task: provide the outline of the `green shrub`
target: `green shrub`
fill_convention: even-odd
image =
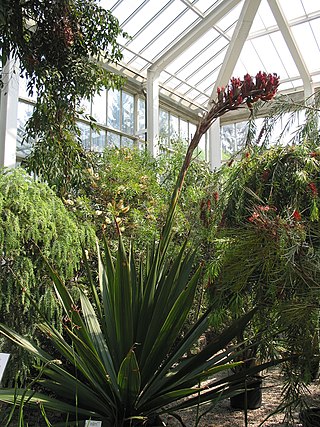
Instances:
[[[257,332],[261,333],[261,340],[257,348],[259,356],[266,357],[279,351],[284,351],[292,357],[286,366],[288,386],[284,392],[290,402],[302,390],[301,383],[308,383],[312,378],[312,367],[319,354],[320,252],[319,199],[320,183],[319,175],[320,165],[320,150],[311,144],[302,144],[297,146],[273,147],[267,150],[247,150],[239,161],[222,169],[220,177],[220,197],[216,219],[216,237],[214,243],[216,257],[212,262],[210,291],[213,299],[221,309],[221,314],[227,314],[233,318],[242,314],[243,310],[255,306],[261,307],[252,328],[246,332]],[[216,324],[222,318],[216,317]]]
[[[46,269],[40,252],[50,260],[61,276],[67,281],[74,277],[76,271],[80,266],[80,262],[82,255],[81,243],[90,246],[94,240],[93,230],[89,227],[78,226],[73,216],[65,208],[60,200],[47,185],[37,182],[20,169],[5,169],[0,172],[0,245],[1,263],[0,278],[1,282],[0,301],[0,319],[24,335],[33,336],[38,315],[30,303],[29,299],[24,296],[29,292],[43,309],[49,319],[59,328],[61,324],[61,310],[48,285]],[[28,360],[7,342],[1,342],[1,350],[14,354],[11,361],[10,380],[14,379],[13,370],[21,369],[21,380],[29,370]]]
[[[152,244],[154,237],[161,229],[175,183],[186,151],[186,146],[179,140],[174,143],[172,152],[163,153],[155,160],[148,152],[135,149],[121,148],[107,148],[102,157],[97,159],[95,167],[91,172],[91,181],[89,186],[84,186],[81,193],[64,200],[65,205],[77,215],[80,221],[89,220],[94,224],[98,236],[104,235],[117,246],[119,229],[125,242],[134,239],[136,252],[141,252],[148,244]],[[177,218],[174,227],[175,235],[174,239],[179,245],[191,231],[190,245],[199,246],[205,238],[207,229],[201,217],[201,209],[203,200],[209,198],[211,173],[207,164],[203,161],[196,159],[190,164],[190,171],[180,197]]]

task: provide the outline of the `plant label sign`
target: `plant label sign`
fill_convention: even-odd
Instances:
[[[87,420],[85,423],[85,427],[101,427],[102,425],[102,421]]]
[[[0,384],[1,382],[5,368],[8,362],[10,355],[11,354],[4,353],[0,353]]]

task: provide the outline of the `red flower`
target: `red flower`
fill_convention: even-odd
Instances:
[[[302,219],[301,215],[299,211],[295,209],[293,213],[293,217],[296,221],[300,221]]]
[[[318,193],[317,188],[315,184],[315,183],[312,182],[308,184],[308,186],[310,189],[314,198],[315,197],[319,194]]]
[[[267,206],[258,206],[258,209],[261,211],[263,211],[267,212],[271,209],[269,205],[265,205]]]
[[[252,216],[248,218],[249,223],[250,222],[253,222],[259,218],[259,214],[257,212],[253,212]]]
[[[238,78],[232,77],[227,87],[217,87],[218,103],[219,107],[222,107],[222,104],[228,104],[228,109],[235,109],[244,102],[246,102],[249,108],[252,108],[252,104],[260,99],[264,101],[268,101],[272,99],[276,93],[279,83],[279,78],[276,73],[272,74],[268,74],[260,71],[254,78],[247,73],[242,80]]]
[[[213,193],[213,197],[216,202],[219,200],[219,194],[217,191]]]

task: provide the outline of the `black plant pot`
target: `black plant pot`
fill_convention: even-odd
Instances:
[[[320,427],[320,408],[309,408],[300,412],[299,417],[303,427]]]
[[[247,380],[246,385],[247,390],[231,397],[230,400],[230,406],[235,409],[257,409],[261,407],[262,401],[262,378],[256,377],[258,378],[252,378]]]

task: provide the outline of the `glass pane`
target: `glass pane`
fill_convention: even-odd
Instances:
[[[142,151],[147,150],[147,144],[144,142],[138,141],[138,149]]]
[[[107,144],[113,147],[121,148],[120,147],[120,135],[115,134],[111,132],[107,132]]]
[[[172,139],[176,139],[179,135],[179,122],[178,117],[171,114],[170,117],[170,138]]]
[[[203,135],[199,143],[197,152],[198,154],[198,159],[202,160],[206,160],[207,156],[206,155],[206,143],[207,135]]]
[[[125,137],[121,137],[121,147],[127,147],[132,148],[134,144],[134,141],[132,139]]]
[[[88,115],[92,114],[91,113],[91,101],[87,99],[82,99],[80,102],[80,106],[79,110],[81,111],[81,114]]]
[[[92,116],[96,119],[98,123],[106,125],[106,105],[107,107],[106,98],[106,94],[107,94],[106,90],[102,90],[100,94],[98,94],[93,97],[92,106]]]
[[[246,141],[247,131],[247,122],[241,122],[236,124],[236,142],[237,144],[236,149],[237,151],[242,148],[243,148]]]
[[[230,124],[232,125],[228,125],[222,126],[220,131],[222,150],[222,160],[226,160],[230,158],[230,157],[236,150],[236,133],[235,124]]]
[[[189,140],[191,140],[195,133],[196,129],[196,125],[195,125],[191,123],[189,123]]]
[[[167,111],[160,109],[159,124],[159,134],[162,144],[168,145],[169,127],[169,115],[168,111]]]
[[[17,85],[19,85],[19,97],[21,97],[29,99],[36,100],[36,96],[35,89],[32,95],[29,94],[27,88],[28,79],[20,77],[19,79],[19,83],[17,80]],[[18,77],[16,76],[12,77],[18,79]]]
[[[133,95],[130,94],[123,91],[122,94],[122,131],[123,131],[129,134],[133,134],[134,132],[134,99]]]
[[[146,127],[146,104],[144,99],[140,98],[138,98],[138,131],[140,130],[144,130]]]
[[[101,153],[104,151],[106,144],[106,133],[105,131],[101,129],[99,133],[95,131],[92,131],[92,138],[91,147],[92,151],[98,152]]]
[[[25,125],[27,121],[31,116],[33,112],[33,106],[29,104],[23,102],[19,102],[18,105],[17,129],[17,144],[16,142],[17,155],[24,157],[30,153],[31,143],[26,142],[22,143],[25,131]]]
[[[81,142],[85,150],[90,150],[90,126],[87,124],[80,122],[77,123],[77,124],[80,130],[80,134]]]
[[[180,120],[180,137],[186,140],[188,140],[188,122],[181,119]]]
[[[112,91],[111,89],[108,93],[108,109],[107,122],[108,126],[109,126],[116,129],[120,129],[120,92],[116,90]]]

